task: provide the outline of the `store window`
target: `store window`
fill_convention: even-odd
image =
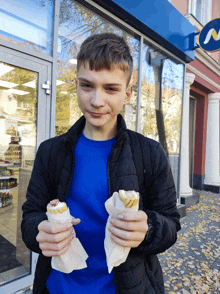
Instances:
[[[54,0],[25,0],[21,1],[17,0],[0,0],[0,39],[14,43],[23,47],[31,49],[41,53],[52,55],[52,45],[53,22]]]
[[[184,66],[181,64],[177,64],[172,61],[161,53],[158,49],[153,49],[145,41],[143,48],[142,72],[141,89],[141,111],[140,115],[141,119],[140,124],[140,132],[144,135],[160,142],[161,143],[169,158],[173,174],[176,187],[178,191],[179,164],[180,148],[181,120],[182,97]]]
[[[190,0],[189,3],[189,13],[193,14],[196,19],[203,25],[204,25],[211,20],[212,14],[212,0]]]
[[[31,258],[30,250],[26,247],[22,240],[20,227],[22,214],[21,207],[25,199],[27,186],[29,181],[35,156],[36,144],[37,97],[38,77],[38,73],[4,63],[0,61],[0,245],[0,285],[21,277],[30,274]]]
[[[203,0],[193,0],[192,2],[192,6],[191,11],[192,9],[192,13],[202,24],[202,4]]]
[[[129,103],[125,108],[122,113],[126,121],[128,128],[135,130],[136,126],[137,104],[138,65],[139,45],[139,41],[134,36],[100,15],[94,12],[90,9],[72,0],[61,0],[60,5],[60,15],[58,45],[57,78],[56,111],[55,134],[59,135],[65,132],[80,118],[82,114],[78,106],[77,101],[75,85],[76,71],[77,62],[76,57],[82,42],[88,37],[93,34],[107,32],[112,32],[124,37],[131,49],[131,53],[133,57],[134,64],[134,68],[131,80],[131,83],[133,87],[133,93],[132,98]]]

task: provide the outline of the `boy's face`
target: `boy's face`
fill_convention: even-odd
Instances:
[[[128,103],[131,97],[132,91],[132,86],[126,86],[127,81],[127,77],[126,73],[117,67],[111,70],[91,71],[87,62],[85,66],[80,66],[78,73],[78,77],[76,80],[76,88],[79,106],[84,115],[86,119],[86,128],[89,128],[91,130],[98,129],[103,132],[104,131],[111,131],[116,128],[117,122],[117,116],[121,111],[124,105]]]

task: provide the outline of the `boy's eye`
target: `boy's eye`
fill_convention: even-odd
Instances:
[[[86,88],[87,89],[91,87],[91,85],[87,84],[81,84],[82,89],[83,88]]]
[[[116,88],[108,87],[107,90],[110,91],[117,92],[119,90]]]

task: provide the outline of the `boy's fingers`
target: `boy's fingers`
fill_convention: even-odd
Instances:
[[[121,220],[128,221],[147,221],[148,217],[146,213],[144,211],[138,210],[140,211],[125,211],[122,213],[120,213],[115,217]]]
[[[80,223],[82,221],[78,218],[74,218],[73,216],[71,223],[73,224],[71,225],[76,225]]]
[[[61,232],[55,233],[48,233],[44,231],[39,231],[39,233],[36,238],[36,240],[40,243],[59,243],[67,238],[70,238],[75,236],[75,232],[73,227],[69,228],[70,229]]]
[[[38,230],[50,234],[55,234],[66,231],[67,230],[72,227],[72,223],[68,223],[58,224],[52,223],[47,220],[46,220],[42,222],[38,225]]]
[[[146,232],[148,230],[148,226],[147,221],[139,221],[141,222],[133,221],[125,221],[114,218],[113,217],[110,221],[110,224],[116,228],[118,228],[122,230],[129,231],[133,231]]]
[[[64,254],[69,248],[70,247],[70,243],[66,245],[67,246],[63,248],[63,249],[59,251],[49,250],[51,249],[46,250],[42,250],[43,255],[47,257],[60,256]]]
[[[54,236],[51,236],[51,240],[49,240],[50,238],[47,239],[47,241],[40,244],[40,247],[42,251],[45,250],[59,251],[63,249],[65,247],[71,242],[74,237],[72,234],[68,236],[64,236],[52,238]]]

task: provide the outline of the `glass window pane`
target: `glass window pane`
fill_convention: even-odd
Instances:
[[[195,16],[201,23],[202,21],[202,0],[195,0]]]
[[[183,85],[184,67],[182,64],[176,64],[170,60],[166,59],[163,64],[162,79],[162,94],[163,112],[165,131],[166,137],[167,149],[172,170],[176,186],[177,187],[179,170],[178,165],[179,165],[180,149],[181,122],[182,104]]]
[[[30,252],[22,241],[20,225],[22,213],[21,207],[26,199],[26,192],[32,169],[32,164],[35,156],[36,142],[37,89],[38,85],[38,73],[30,71],[0,62],[0,245],[0,285],[19,277],[30,274],[31,257]]]
[[[184,66],[181,64],[176,64],[168,58],[162,54],[159,50],[151,48],[147,43],[144,43],[143,50],[142,70],[141,95],[140,132],[144,135],[160,142],[165,150],[169,158],[177,190],[178,190],[179,159],[180,151],[181,116]]]
[[[74,1],[70,0],[61,0],[60,7],[60,15],[59,32],[58,47],[57,92],[56,121],[56,135],[66,132],[82,114],[78,106],[74,81],[76,77],[76,57],[82,42],[88,37],[93,34],[105,32],[112,32],[124,37],[130,47],[134,62],[134,68],[131,83],[133,86],[133,96],[129,103],[125,108],[122,113],[126,121],[127,125],[130,129],[135,130],[136,126],[137,104],[138,63],[139,41],[130,34],[94,12]]]
[[[191,7],[191,12],[198,20],[198,21],[202,23],[202,0],[192,0]]]
[[[17,0],[0,0],[0,39],[8,41],[27,48],[32,49],[38,52],[47,54],[52,56],[52,44],[53,20],[54,0],[25,0],[21,1]]]

